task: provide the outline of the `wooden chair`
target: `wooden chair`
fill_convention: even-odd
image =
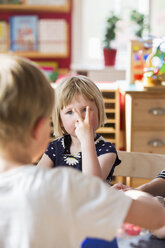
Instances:
[[[114,172],[114,176],[123,178],[124,179],[119,181],[129,186],[133,186],[131,184],[131,179],[134,178],[140,178],[152,180],[154,178],[165,168],[165,155],[149,153],[131,152],[122,151],[118,151],[119,158],[122,160],[121,164],[115,168]]]

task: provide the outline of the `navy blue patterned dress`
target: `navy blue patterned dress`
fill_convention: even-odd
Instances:
[[[45,153],[49,156],[49,158],[53,161],[54,165],[53,167],[60,166],[69,166],[77,169],[81,171],[82,171],[82,156],[80,151],[77,155],[71,155],[70,150],[71,143],[71,139],[70,135],[66,135],[64,136],[59,138],[50,143]],[[114,153],[117,155],[113,166],[107,178],[108,181],[110,181],[112,177],[114,170],[115,166],[119,165],[121,162],[119,158],[118,157],[117,152],[113,144],[109,142],[106,141],[100,134],[96,134],[95,143],[97,155],[98,157],[103,154],[110,153]]]

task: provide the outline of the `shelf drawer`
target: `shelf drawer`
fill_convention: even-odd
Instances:
[[[165,131],[134,131],[132,135],[132,141],[133,139],[132,147],[131,151],[141,152],[156,153],[165,154]]]
[[[149,98],[145,99],[141,98],[143,99],[134,99],[133,102],[133,110],[132,108],[133,114],[132,112],[133,117],[132,119],[134,128],[135,127],[148,127],[146,128],[159,127],[164,128],[165,126],[165,99],[163,98],[155,98],[157,99]]]

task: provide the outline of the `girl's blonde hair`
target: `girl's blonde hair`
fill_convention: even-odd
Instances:
[[[0,146],[3,147],[8,144],[12,141],[24,143],[27,143],[29,133],[36,123],[41,117],[50,117],[54,104],[54,91],[50,84],[49,80],[47,78],[39,68],[30,60],[15,56],[5,55],[0,55]]]
[[[60,82],[58,83],[56,89],[55,87],[56,96],[55,107],[53,113],[53,117],[54,131],[55,137],[58,137],[63,135],[67,133],[66,132],[61,126],[60,111],[74,100],[76,96],[80,94],[85,97],[90,101],[94,101],[98,110],[98,116],[99,124],[98,128],[104,125],[106,117],[104,107],[104,103],[102,94],[94,82],[91,81],[88,77],[84,76],[71,76],[65,78]]]

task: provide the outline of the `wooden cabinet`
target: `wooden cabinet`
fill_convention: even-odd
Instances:
[[[133,92],[135,91],[130,91],[126,92],[125,101],[126,123],[126,147],[127,151],[143,152],[152,153],[156,153],[165,154],[165,90],[160,91],[156,90],[155,92],[151,91],[139,91]]]
[[[98,129],[97,132],[101,134],[106,140],[114,144],[117,150],[118,148],[119,150],[119,145],[120,125],[120,115],[119,96],[119,91],[116,87],[116,89],[108,89],[109,87],[105,85],[100,83],[101,84],[97,84],[97,85],[100,89],[103,95],[105,106],[105,110],[107,118],[106,122],[104,126],[104,127]]]

